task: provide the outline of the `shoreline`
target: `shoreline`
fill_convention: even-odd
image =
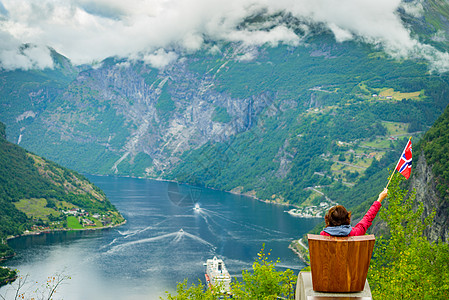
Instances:
[[[300,240],[294,240],[289,244],[288,248],[294,252],[299,258],[302,262],[303,261],[308,267],[310,264],[306,256],[308,254],[304,253],[307,252],[308,252],[308,248],[302,243],[302,238],[298,239]],[[301,252],[295,245],[296,244],[297,244],[305,250],[302,251],[306,251],[305,252]]]
[[[0,283],[0,287],[2,287],[15,281],[18,277],[17,271],[16,270],[12,270],[9,268],[4,266],[0,266],[0,268],[1,268],[8,271],[8,276],[4,277],[1,278]],[[5,299],[4,297],[3,299]]]
[[[39,235],[47,233],[57,232],[68,231],[66,232],[73,231],[91,231],[107,229],[118,227],[123,225],[126,224],[127,220],[125,219],[124,221],[118,224],[106,226],[97,227],[89,228],[81,228],[77,229],[67,228],[61,228],[44,230],[36,231],[31,231],[17,235],[7,237],[6,240],[11,240],[17,238],[19,238],[25,236]]]
[[[26,236],[30,236],[34,235],[36,236],[48,233],[58,232],[62,232],[64,231],[68,232],[73,231],[92,231],[108,229],[115,228],[123,225],[127,223],[126,219],[120,223],[113,225],[105,226],[90,228],[82,228],[78,229],[64,228],[53,229],[38,231],[29,231],[18,235],[6,237],[6,241]],[[17,278],[17,273],[13,270],[6,266],[0,266],[0,268],[7,269],[10,273],[11,276],[2,280],[0,283],[0,287],[9,284],[13,283]],[[15,256],[16,254],[14,251],[14,254],[0,259],[0,263],[5,263],[9,259]]]
[[[173,183],[177,183],[182,185],[186,185],[199,188],[204,188],[222,192],[230,193],[230,194],[248,197],[264,203],[280,205],[285,206],[290,206],[296,208],[300,208],[300,206],[286,202],[277,202],[273,200],[264,200],[257,197],[253,195],[245,193],[240,193],[236,191],[230,190],[223,190],[212,187],[208,187],[196,185],[184,182],[180,182],[176,180],[172,180],[168,179],[147,177],[138,176],[120,175],[113,175],[93,174],[89,174],[85,173],[84,176],[88,176],[109,177],[132,178],[137,179],[152,180],[162,182]]]

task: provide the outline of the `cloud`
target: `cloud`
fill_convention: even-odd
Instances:
[[[22,69],[26,70],[31,69],[36,69],[53,68],[53,62],[50,50],[47,46],[22,44],[20,43],[9,34],[5,32],[0,32],[0,39],[1,43],[0,52],[0,66],[5,69]]]
[[[128,57],[142,59],[154,66],[164,67],[163,63],[170,63],[175,59],[174,51],[194,52],[202,48],[206,41],[223,41],[240,42],[245,45],[252,46],[266,44],[274,46],[280,44],[298,45],[303,37],[297,33],[307,31],[307,25],[320,24],[328,27],[338,42],[356,39],[381,46],[393,56],[404,57],[420,55],[425,59],[438,59],[446,56],[427,45],[424,45],[413,39],[396,12],[400,8],[415,16],[419,16],[422,10],[420,0],[402,2],[398,0],[228,0],[41,0],[0,0],[0,64],[3,69],[21,68],[25,69],[51,67],[49,47],[68,57],[76,64],[97,62],[109,56]],[[298,19],[304,23],[299,31],[291,25],[285,15]],[[261,14],[265,16],[277,16],[249,24],[244,21]],[[20,47],[24,44],[34,45],[30,50],[20,52]]]
[[[243,30],[235,31],[231,32],[225,36],[227,40],[237,42],[242,42],[249,45],[258,45],[269,44],[275,46],[282,42],[293,45],[298,45],[300,38],[295,34],[293,30],[286,27],[281,25],[267,31],[255,31]]]
[[[162,68],[166,66],[175,61],[178,57],[178,55],[174,52],[173,51],[167,52],[163,49],[158,49],[154,54],[150,54],[146,55],[143,57],[143,61],[148,64],[155,68]]]
[[[344,29],[343,29],[336,25],[331,23],[330,25],[329,23],[329,28],[333,33],[337,42],[343,42],[348,40],[352,40],[354,37],[352,33]]]

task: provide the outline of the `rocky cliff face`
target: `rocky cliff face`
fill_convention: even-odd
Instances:
[[[32,116],[43,122],[47,136],[53,136],[52,143],[56,146],[63,142],[74,142],[81,151],[73,156],[85,157],[84,161],[89,161],[94,157],[100,157],[104,163],[101,171],[84,166],[78,170],[97,173],[160,177],[178,161],[183,152],[200,147],[206,143],[224,141],[235,135],[251,128],[255,119],[263,110],[274,102],[277,94],[268,91],[242,98],[233,97],[227,93],[220,92],[213,88],[217,84],[213,76],[226,66],[227,59],[218,70],[204,74],[193,72],[188,68],[192,61],[187,57],[161,70],[152,69],[141,63],[121,63],[112,59],[103,63],[100,67],[87,69],[79,73],[66,89],[47,110],[38,116]],[[22,124],[21,137],[24,143],[38,148],[40,141],[36,140],[24,129],[37,125],[26,123],[28,117],[23,116],[16,121]],[[67,161],[65,165],[74,168],[79,167],[78,163]],[[130,165],[139,165],[139,172],[129,171]],[[55,158],[61,155],[54,153]]]
[[[416,169],[415,175],[411,180],[411,189],[416,189],[416,201],[424,205],[424,217],[427,217],[433,210],[436,213],[431,227],[427,229],[426,234],[429,240],[434,241],[438,240],[440,237],[444,242],[449,242],[449,203],[441,198],[438,194],[436,187],[435,175],[433,174],[431,166],[429,166],[423,153],[420,154]]]
[[[302,203],[306,199],[318,205],[324,191],[314,192],[310,187],[332,190],[333,197],[355,199],[341,196],[363,176],[367,165],[392,150],[395,144],[389,136],[408,131],[406,124],[413,120],[420,129],[430,126],[448,103],[449,77],[428,75],[424,65],[408,60],[401,63],[383,58],[366,47],[356,43],[336,43],[331,35],[323,33],[305,40],[299,47],[284,46],[271,47],[265,46],[240,52],[241,45],[225,44],[215,54],[208,51],[193,54],[179,53],[179,59],[160,69],[152,68],[143,61],[109,58],[97,65],[32,72],[0,72],[0,117],[8,125],[7,138],[35,153],[83,173],[172,179],[225,190],[239,190],[266,200]],[[372,97],[384,89],[411,99]]]

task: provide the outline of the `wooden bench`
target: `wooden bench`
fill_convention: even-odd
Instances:
[[[359,292],[364,290],[368,270],[373,250],[375,239],[374,235],[370,235],[347,237],[337,237],[316,235],[308,234],[309,251],[313,290],[320,292],[334,292],[338,293]]]

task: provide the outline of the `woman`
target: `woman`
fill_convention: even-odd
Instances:
[[[386,198],[388,191],[386,187],[379,195],[378,199],[375,201],[362,219],[358,224],[353,227],[350,226],[351,212],[348,212],[344,206],[340,205],[330,208],[328,212],[325,216],[326,228],[319,234],[329,236],[353,236],[364,235],[369,227],[372,225],[372,221],[376,216],[381,206],[381,202]]]

